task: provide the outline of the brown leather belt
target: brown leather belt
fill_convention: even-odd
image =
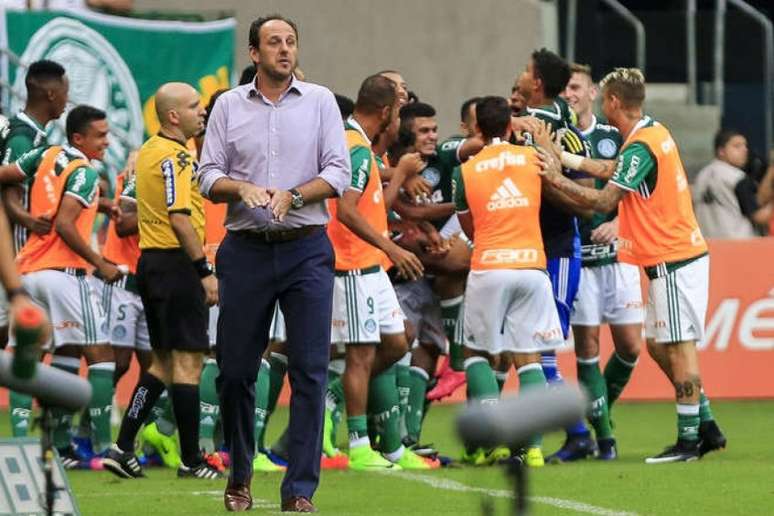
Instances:
[[[325,225],[309,225],[301,227],[280,230],[264,231],[243,230],[233,231],[229,231],[230,234],[243,238],[256,241],[263,243],[279,243],[292,241],[312,235],[325,230]]]

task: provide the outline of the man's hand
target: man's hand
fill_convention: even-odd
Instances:
[[[107,283],[112,283],[120,279],[123,274],[119,268],[115,265],[104,259],[102,259],[99,264],[97,268],[101,278]]]
[[[413,253],[393,244],[388,250],[387,255],[399,271],[399,275],[410,280],[420,279],[424,271],[424,267],[419,259]]]
[[[249,209],[268,206],[271,201],[271,197],[267,190],[248,182],[240,182],[238,189],[238,193],[241,200]]]
[[[275,220],[282,222],[290,209],[292,200],[292,195],[289,191],[272,188],[268,188],[266,191],[270,197],[270,206]]]
[[[407,153],[402,156],[399,161],[396,168],[400,169],[405,173],[407,177],[411,177],[415,176],[425,168],[425,164],[418,152],[414,152],[412,153]]]
[[[30,217],[29,221],[25,225],[28,229],[34,233],[39,235],[43,235],[48,234],[51,230],[53,226],[51,218],[49,215],[42,215],[38,217]]]
[[[537,149],[538,163],[540,169],[538,173],[551,185],[556,186],[564,179],[560,161],[551,153],[541,147]]]
[[[521,133],[526,132],[531,133],[534,137],[534,132],[538,130],[542,121],[536,117],[530,116],[511,116],[511,125],[513,133],[517,135],[517,138],[521,139]]]
[[[218,284],[216,276],[212,274],[201,279],[202,284],[205,294],[205,302],[207,306],[212,306],[218,304],[219,300],[218,295]]]
[[[556,158],[560,160],[562,150],[560,144],[557,143],[557,137],[551,130],[550,126],[546,123],[542,121],[538,121],[538,126],[532,133],[534,143],[541,148],[551,152]]]
[[[417,204],[420,204],[426,201],[432,193],[432,186],[422,177],[417,175],[409,178],[403,183],[403,189],[411,201]]]
[[[593,230],[590,235],[591,241],[596,244],[611,244],[616,238],[618,234],[618,217],[613,220],[602,224]]]

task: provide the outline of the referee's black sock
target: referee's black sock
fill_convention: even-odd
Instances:
[[[116,443],[121,450],[125,452],[133,452],[135,438],[141,427],[150,413],[156,401],[165,389],[165,384],[160,380],[151,374],[145,371],[140,377],[130,400],[130,403],[122,420],[120,431]]]
[[[179,435],[182,461],[185,466],[192,466],[197,464],[200,458],[199,441],[199,413],[200,407],[199,386],[191,384],[171,384],[170,391],[175,418],[177,422]]]

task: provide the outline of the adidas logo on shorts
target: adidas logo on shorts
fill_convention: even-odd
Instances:
[[[515,184],[510,178],[506,178],[501,185],[491,197],[487,205],[487,211],[495,211],[503,209],[508,209],[512,208],[525,207],[529,205],[529,200],[525,197],[522,194]]]

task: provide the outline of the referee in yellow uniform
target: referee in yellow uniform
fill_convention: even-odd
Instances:
[[[220,473],[204,460],[198,446],[199,410],[199,381],[204,353],[209,349],[208,326],[208,305],[217,304],[217,281],[203,252],[204,236],[204,212],[196,171],[197,165],[186,147],[185,141],[202,131],[205,113],[196,89],[184,83],[168,83],[161,86],[155,96],[156,110],[161,126],[159,133],[148,140],[139,150],[136,167],[136,183],[141,254],[138,265],[138,287],[145,308],[153,356],[151,367],[140,377],[123,419],[118,439],[103,462],[106,469],[124,478],[139,478],[143,473],[134,453],[135,437],[159,396],[168,387],[179,431],[182,461],[177,476],[210,479],[218,477]]]

